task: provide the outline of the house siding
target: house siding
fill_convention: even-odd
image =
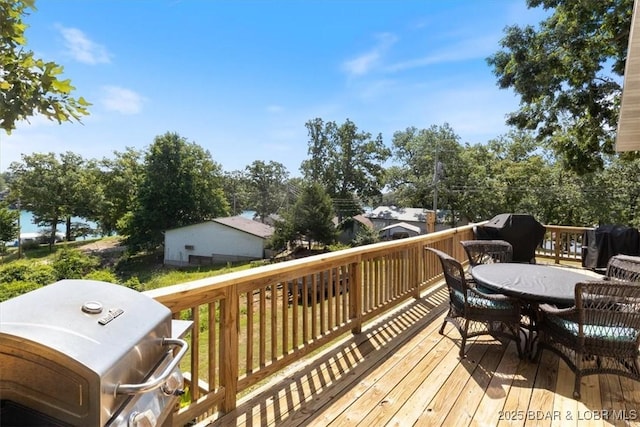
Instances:
[[[201,260],[210,259],[212,263],[219,263],[248,260],[260,259],[264,258],[264,251],[265,239],[215,222],[210,221],[203,223],[172,230],[165,231],[165,247],[164,260],[165,264],[180,266],[189,265],[190,257]]]

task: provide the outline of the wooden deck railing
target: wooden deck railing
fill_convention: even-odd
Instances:
[[[182,406],[174,416],[174,425],[181,426],[196,419],[201,419],[219,411],[227,412],[235,408],[238,395],[245,393],[265,379],[347,333],[359,333],[363,325],[410,298],[417,298],[423,290],[441,278],[441,270],[436,257],[426,257],[424,247],[428,245],[446,251],[462,261],[467,262],[459,240],[473,239],[473,224],[426,235],[354,248],[256,268],[149,291],[149,295],[170,308],[175,318],[192,320],[194,325],[187,338],[190,343],[190,355],[182,368],[188,375],[188,403]],[[547,226],[547,237],[538,255],[555,257],[556,262],[579,259],[577,248],[581,244],[583,228]]]
[[[555,259],[555,263],[560,263],[560,261],[582,261],[583,238],[585,231],[589,229],[584,227],[562,226],[546,225],[545,237],[541,246],[536,252],[537,256],[542,256]]]

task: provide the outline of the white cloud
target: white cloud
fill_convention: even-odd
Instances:
[[[382,57],[391,46],[397,42],[398,38],[394,35],[390,33],[381,33],[376,36],[378,43],[368,52],[362,54],[350,60],[344,62],[342,67],[349,75],[360,76],[368,73],[378,64]]]
[[[128,115],[132,115],[141,112],[144,101],[143,97],[137,93],[131,90],[115,86],[104,86],[103,90],[105,94],[102,100],[103,106],[108,110],[117,112]]]
[[[394,64],[387,67],[385,71],[394,72],[417,68],[435,64],[457,62],[489,57],[495,51],[498,44],[499,37],[496,33],[482,37],[472,37],[447,46],[443,49],[437,50],[427,55]]]
[[[74,28],[68,28],[61,26],[57,27],[65,40],[65,44],[68,49],[71,56],[79,62],[94,65],[100,63],[110,63],[110,55],[105,47],[90,40],[81,30]]]

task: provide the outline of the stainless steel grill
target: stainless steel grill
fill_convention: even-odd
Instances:
[[[0,425],[32,425],[36,421],[47,425],[110,426],[155,426],[169,423],[177,398],[182,392],[182,375],[177,365],[187,349],[187,343],[178,337],[184,330],[184,322],[172,332],[171,313],[166,307],[145,295],[119,285],[89,280],[63,280],[4,302],[0,306]],[[173,320],[174,330],[178,326]]]

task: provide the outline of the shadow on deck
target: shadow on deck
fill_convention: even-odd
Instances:
[[[440,285],[433,288],[417,300],[410,301],[377,323],[372,323],[358,335],[351,335],[312,359],[294,366],[240,401],[236,410],[197,424],[208,427],[237,425],[264,426],[360,425],[370,427],[384,425],[451,426],[474,425],[483,426],[506,425],[609,425],[640,426],[640,383],[610,375],[590,376],[583,379],[583,396],[581,402],[572,399],[573,373],[554,355],[544,351],[540,364],[519,359],[514,344],[503,345],[497,341],[481,337],[469,340],[466,359],[458,359],[459,334],[449,323],[443,336],[438,333],[446,310],[448,297],[444,286]]]

